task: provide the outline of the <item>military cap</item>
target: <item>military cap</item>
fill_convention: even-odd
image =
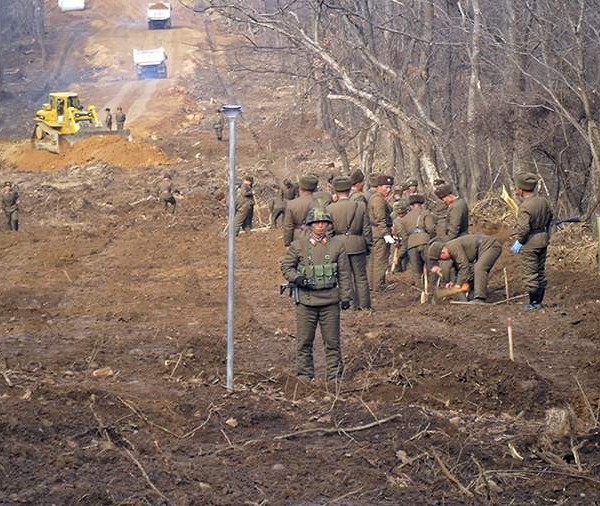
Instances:
[[[447,183],[443,183],[445,184],[440,185],[435,188],[434,192],[438,198],[442,199],[447,196],[452,194],[453,192],[451,185]]]
[[[352,186],[352,181],[350,177],[346,176],[337,176],[332,180],[332,184],[335,191],[340,192],[344,192],[350,190]]]
[[[301,189],[308,191],[315,191],[318,185],[318,177],[313,174],[308,174],[300,177],[299,180],[299,185]]]
[[[431,262],[432,261],[438,261],[440,257],[441,252],[444,246],[443,242],[438,240],[434,240],[430,242],[428,250],[428,256]]]
[[[244,177],[244,180],[250,182],[252,185],[254,182],[254,177],[249,175]]]
[[[410,178],[406,180],[403,185],[405,189],[412,186],[418,186],[418,183],[416,179],[414,178]]]
[[[425,201],[425,196],[421,194],[412,194],[408,196],[409,205],[410,204],[423,204]]]
[[[361,169],[356,169],[356,170],[352,172],[350,176],[352,184],[356,184],[360,183],[364,181],[364,174]]]
[[[377,183],[378,177],[382,174],[378,173],[370,173],[368,177],[368,182],[371,187],[377,186]]]
[[[516,187],[522,190],[527,191],[533,191],[536,187],[539,180],[538,176],[536,174],[529,172],[524,172],[516,175],[515,179],[515,183]]]
[[[171,174],[167,173],[164,173],[163,176],[163,178],[170,179],[171,179]]]
[[[12,182],[10,181],[5,181],[3,185],[3,186],[8,187],[12,186]]]
[[[308,226],[309,225],[315,222],[326,221],[330,223],[334,223],[329,213],[327,213],[325,209],[317,207],[309,210],[305,222]]]
[[[381,174],[377,177],[377,181],[376,185],[379,186],[383,186],[387,185],[388,186],[392,186],[394,182],[394,178],[393,177],[382,174]]]
[[[433,181],[433,185],[437,187],[438,186],[445,184],[447,182],[442,178],[435,178]]]

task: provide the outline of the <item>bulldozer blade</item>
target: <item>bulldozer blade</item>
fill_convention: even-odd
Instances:
[[[48,126],[41,122],[35,124],[35,126],[31,137],[32,145],[39,150],[44,150],[58,154],[60,153],[60,148],[59,141],[60,135],[58,131]]]

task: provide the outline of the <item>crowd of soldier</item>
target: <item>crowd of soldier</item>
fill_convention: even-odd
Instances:
[[[437,276],[446,288],[459,287],[458,293],[470,294],[468,303],[485,304],[488,293],[488,275],[502,252],[502,244],[491,236],[469,233],[469,211],[467,203],[454,192],[451,185],[442,180],[434,181],[433,192],[427,195],[419,193],[417,180],[410,179],[394,192],[394,178],[385,174],[371,175],[367,191],[362,171],[354,171],[350,177],[340,176],[328,180],[332,192],[317,191],[319,180],[314,174],[300,177],[297,191],[287,193],[290,183],[286,181],[272,210],[278,220],[283,213],[283,241],[288,250],[281,263],[282,273],[295,293],[297,333],[297,374],[304,378],[314,378],[312,350],[316,329],[319,324],[326,349],[328,380],[338,379],[343,371],[340,340],[340,309],[371,310],[371,293],[391,289],[386,276],[396,268],[412,270],[417,287],[421,287],[426,276]],[[521,199],[511,252],[520,255],[523,278],[529,295],[528,310],[541,308],[546,288],[545,264],[552,213],[548,200],[536,194],[537,175],[523,172],[515,177],[517,196]]]

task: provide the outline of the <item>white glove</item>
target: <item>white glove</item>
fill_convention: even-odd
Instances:
[[[383,236],[385,243],[390,244],[394,244],[395,242],[395,240],[391,235],[387,234]]]

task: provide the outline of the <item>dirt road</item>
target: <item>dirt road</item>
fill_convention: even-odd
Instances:
[[[226,241],[224,236],[227,144],[216,140],[204,115],[216,100],[235,99],[247,107],[239,128],[239,170],[256,176],[262,222],[266,220],[267,198],[278,178],[309,169],[322,173],[332,156],[310,113],[299,114],[293,85],[282,80],[233,79],[229,64],[242,46],[223,24],[175,7],[173,30],[146,31],[141,1],[95,0],[83,13],[51,13],[48,50],[52,79],[74,87],[101,107],[123,105],[140,144],[97,141],[79,146],[63,157],[39,158],[2,130],[2,176],[20,184],[22,232],[0,234],[4,276],[0,289],[0,504],[349,505],[446,504],[594,504],[600,502],[600,360],[597,353],[600,323],[600,282],[585,258],[567,261],[553,253],[546,309],[527,314],[519,302],[491,306],[421,305],[409,273],[393,274],[394,290],[374,296],[375,313],[344,312],[342,324],[346,377],[341,385],[323,382],[323,351],[317,342],[317,382],[299,383],[294,376],[294,305],[279,293],[279,259],[284,251],[280,232],[262,227],[237,239],[235,391],[225,390]],[[135,81],[130,56],[132,46],[164,44],[170,57],[170,78],[162,81]],[[512,294],[520,291],[516,259],[505,250],[490,279],[491,301],[502,302],[505,287],[502,268],[506,267]],[[182,193],[173,216],[156,199],[157,184],[167,170]],[[19,82],[24,91],[0,106],[20,111],[43,86],[28,67],[30,81]],[[583,231],[553,237],[553,251],[572,252]],[[515,362],[507,358],[506,319],[513,319]],[[497,227],[498,236],[507,238],[507,230]]]

